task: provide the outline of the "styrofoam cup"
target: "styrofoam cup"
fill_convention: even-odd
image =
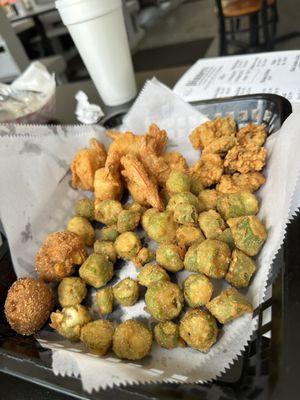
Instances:
[[[63,22],[69,30],[70,34],[93,81],[104,103],[110,106],[114,106],[122,104],[133,99],[136,95],[137,91],[132,62],[122,9],[122,4],[121,0],[59,0],[55,3]]]

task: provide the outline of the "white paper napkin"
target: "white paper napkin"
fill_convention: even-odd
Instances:
[[[7,233],[16,271],[19,276],[34,274],[33,263],[35,252],[47,233],[64,227],[66,221],[72,213],[72,204],[81,195],[69,187],[68,166],[76,150],[86,145],[89,138],[96,135],[100,140],[106,140],[102,129],[98,127],[1,127],[2,134],[0,152],[0,208],[2,220]],[[256,327],[257,320],[248,314],[225,325],[218,341],[207,355],[190,348],[166,350],[154,345],[150,356],[138,362],[120,361],[111,354],[103,358],[97,358],[88,354],[81,344],[71,344],[55,333],[44,331],[38,336],[43,346],[53,349],[53,368],[55,373],[65,375],[74,374],[81,377],[84,388],[89,391],[114,385],[158,381],[201,382],[213,379],[226,369],[243,350]],[[272,262],[282,243],[287,223],[299,205],[298,194],[293,198],[300,171],[300,158],[296,155],[300,144],[300,114],[298,110],[292,114],[280,131],[269,138],[266,145],[269,152],[268,164],[265,173],[268,180],[258,194],[261,201],[260,217],[267,226],[269,237],[257,260],[258,269],[249,289],[244,292],[256,308],[263,300],[269,273],[272,269]],[[155,122],[162,128],[167,129],[170,139],[170,148],[179,150],[191,162],[200,156],[193,149],[187,138],[188,133],[197,125],[204,121],[204,117],[155,80],[147,84],[124,121],[125,127],[137,133],[145,133],[150,122]],[[146,318],[142,299],[134,307],[118,308],[114,315],[120,319],[126,319],[131,317]],[[132,263],[128,263],[116,272],[119,277],[136,276],[137,272]],[[216,293],[223,286],[219,284]]]

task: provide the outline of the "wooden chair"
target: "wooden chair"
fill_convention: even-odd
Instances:
[[[219,30],[220,40],[219,51],[220,55],[227,55],[229,45],[236,47],[245,52],[264,50],[272,50],[274,46],[274,42],[276,34],[276,29],[278,20],[277,5],[276,0],[215,0],[219,22]],[[250,37],[249,44],[238,40],[235,37],[240,33],[244,33],[249,31]],[[249,19],[249,28],[245,29],[241,29],[241,19]],[[264,37],[261,42],[260,36]],[[260,30],[263,33],[260,35]]]

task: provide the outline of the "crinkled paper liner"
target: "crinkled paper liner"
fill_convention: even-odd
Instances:
[[[106,141],[102,127],[19,126],[11,125],[0,127],[1,144],[0,153],[0,191],[5,194],[0,199],[1,218],[8,237],[17,276],[34,275],[33,259],[36,251],[47,233],[62,228],[72,213],[72,203],[83,195],[69,187],[68,166],[76,150],[84,146],[90,137],[97,136],[100,140]],[[68,342],[54,332],[43,330],[37,337],[43,346],[51,349],[53,353],[53,372],[65,376],[80,376],[84,389],[89,391],[120,385],[154,382],[173,382],[190,383],[210,381],[221,375],[243,352],[257,327],[257,316],[245,315],[224,326],[218,341],[206,355],[190,348],[169,350],[158,348],[155,342],[150,356],[138,362],[128,362],[117,359],[111,352],[107,357],[99,358],[87,353],[82,344]],[[262,303],[267,286],[268,277],[273,268],[272,263],[283,242],[287,224],[293,217],[300,203],[297,184],[300,170],[300,161],[295,150],[300,147],[300,137],[298,130],[300,123],[300,114],[297,110],[286,122],[280,132],[272,135],[267,142],[269,160],[265,171],[267,182],[258,193],[261,203],[260,216],[267,226],[269,237],[257,260],[258,269],[249,289],[243,292],[256,308]],[[205,120],[203,116],[155,80],[147,84],[124,121],[124,128],[143,134],[152,121],[168,131],[170,138],[170,149],[182,152],[190,163],[199,158],[199,153],[195,152],[184,135]],[[144,303],[140,300],[135,306],[116,309],[112,316],[120,321],[133,317],[145,319]],[[135,267],[129,262],[116,271],[117,279],[137,274]],[[214,281],[216,285],[215,295],[224,287],[225,283]],[[14,191],[7,193],[6,187],[14,187]],[[18,200],[22,196],[23,206]]]

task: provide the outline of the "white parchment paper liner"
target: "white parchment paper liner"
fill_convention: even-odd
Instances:
[[[95,136],[107,143],[103,129],[99,127],[70,127],[2,126],[0,130],[1,139],[0,156],[0,204],[1,218],[8,237],[17,276],[34,275],[34,255],[46,234],[64,227],[72,212],[73,202],[83,194],[69,187],[68,166],[75,152],[86,145],[89,138]],[[103,358],[98,358],[86,353],[82,345],[68,342],[55,333],[44,329],[38,337],[42,345],[53,350],[53,369],[56,374],[81,376],[83,387],[88,391],[124,384],[167,381],[200,382],[210,380],[220,375],[243,351],[256,327],[257,320],[248,314],[224,326],[218,341],[207,355],[188,348],[169,351],[154,345],[150,356],[138,362],[121,361],[111,354]],[[257,260],[258,270],[249,289],[244,293],[256,308],[263,300],[268,276],[272,268],[272,262],[283,241],[287,224],[300,204],[298,193],[295,189],[300,169],[300,158],[296,155],[300,144],[300,114],[298,109],[286,122],[280,132],[272,135],[267,142],[269,158],[266,170],[267,182],[258,194],[261,201],[260,217],[267,226],[269,237]],[[204,117],[157,81],[152,81],[147,84],[124,121],[124,126],[138,133],[146,132],[150,122],[155,122],[162,128],[167,129],[170,139],[170,148],[181,151],[191,163],[200,156],[193,150],[186,136],[197,124],[205,121]],[[116,310],[113,315],[120,321],[131,317],[143,319],[147,316],[142,300],[134,306]],[[137,271],[131,262],[116,271],[118,277],[136,276]],[[215,295],[226,285],[218,281]]]

